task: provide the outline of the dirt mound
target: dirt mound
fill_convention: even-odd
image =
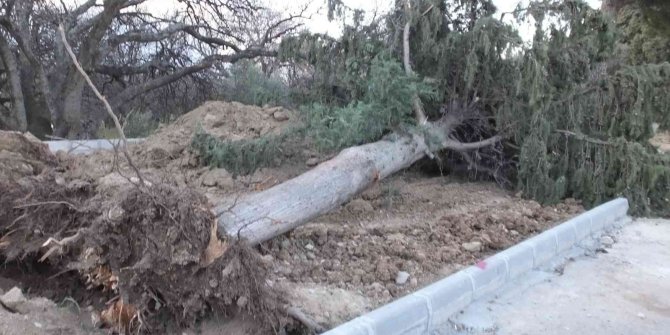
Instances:
[[[360,292],[371,301],[371,308],[406,294],[503,249],[544,230],[582,211],[581,205],[571,199],[555,206],[542,206],[533,201],[520,199],[500,189],[495,184],[450,182],[444,178],[415,178],[411,176],[395,177],[363,193],[361,197],[338,211],[267,243],[265,251],[275,259],[274,275],[277,280]],[[411,275],[406,282],[395,282],[400,270]],[[338,313],[341,311],[325,310],[324,315]],[[317,319],[322,319],[323,315],[313,315]]]
[[[172,123],[161,128],[147,139],[140,147],[142,151],[147,154],[149,159],[157,164],[167,159],[175,159],[181,156],[189,145],[194,135],[201,130],[220,139],[233,140],[250,139],[269,134],[278,134],[288,125],[287,121],[294,117],[294,113],[281,107],[264,108],[246,105],[236,102],[211,101],[182,116]]]
[[[25,135],[18,132],[0,131],[0,181],[17,180],[22,177],[30,175],[36,175],[40,173],[47,167],[56,165],[56,158],[50,152],[47,146],[28,133]]]

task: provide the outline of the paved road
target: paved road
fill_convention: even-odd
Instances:
[[[525,284],[508,289],[502,294],[487,301],[475,303],[454,319],[453,327],[448,333],[455,334],[518,335],[529,334],[553,335],[564,334],[614,335],[618,334],[663,335],[670,334],[670,220],[656,220],[644,219],[635,221],[614,235],[615,244],[605,252],[589,257],[582,257],[570,262],[556,272],[538,271],[524,279]]]

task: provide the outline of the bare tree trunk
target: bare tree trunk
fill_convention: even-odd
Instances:
[[[343,204],[360,192],[379,180],[408,167],[431,151],[444,148],[462,151],[471,150],[494,144],[502,139],[497,136],[477,143],[464,143],[456,142],[449,138],[449,134],[459,122],[453,118],[447,117],[437,123],[427,123],[423,134],[393,134],[380,141],[343,150],[338,156],[295,178],[262,192],[253,194],[226,204],[222,204],[216,208],[220,231],[224,231],[230,236],[246,240],[252,244],[257,244],[289,231]],[[427,140],[435,144],[431,147],[427,144]]]
[[[4,69],[7,75],[9,83],[12,108],[10,116],[7,120],[3,120],[11,129],[23,132],[27,131],[27,119],[24,99],[19,68],[17,60],[6,39],[0,33],[0,59],[4,65]]]
[[[66,82],[62,92],[62,120],[57,124],[56,134],[61,137],[72,138],[78,138],[82,128],[82,107],[83,95],[85,84],[83,80],[76,78],[70,77],[71,81]]]
[[[48,104],[47,99],[36,86],[35,72],[28,61],[24,57],[20,57],[21,67],[21,79],[22,88],[25,104],[28,127],[28,131],[39,138],[44,139],[53,133],[52,124],[52,116],[51,112],[53,109],[48,108]]]

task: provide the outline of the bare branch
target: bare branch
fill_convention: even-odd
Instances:
[[[576,139],[595,144],[602,145],[610,146],[614,144],[613,143],[592,138],[588,137],[585,135],[566,130],[555,130],[555,132],[563,134],[567,137],[571,136],[575,138]]]
[[[67,40],[65,31],[62,25],[59,25],[59,31],[61,36],[62,42],[74,65],[84,78],[93,92],[104,105],[108,114],[112,119],[118,132],[120,138],[123,144],[122,147],[122,151],[129,164],[135,172],[139,180],[140,185],[144,185],[145,183],[139,170],[133,163],[128,151],[127,144],[127,140],[122,127],[117,117],[114,113],[106,98],[100,93],[79,63]]]
[[[212,66],[217,62],[228,63],[234,63],[242,59],[247,59],[259,57],[271,57],[276,56],[276,51],[272,51],[263,49],[247,49],[235,54],[227,55],[215,55],[207,57],[200,62],[194,65],[180,69],[171,74],[156,78],[148,81],[141,84],[129,87],[114,97],[112,101],[112,106],[117,107],[130,100],[144,93],[169,84],[189,75],[199,72]]]
[[[474,150],[493,145],[499,142],[504,138],[497,135],[492,137],[485,140],[479,141],[477,142],[465,143],[451,139],[448,139],[443,142],[443,148],[458,151],[465,151]]]
[[[414,75],[411,65],[410,56],[410,51],[409,40],[411,19],[410,18],[410,0],[407,0],[406,11],[407,21],[404,27],[403,34],[403,60],[406,73],[409,77]],[[414,107],[415,117],[418,124],[423,125],[427,123],[427,118],[424,111],[421,100],[415,93],[412,100]]]

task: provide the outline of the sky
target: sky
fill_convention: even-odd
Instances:
[[[325,5],[326,0],[264,0],[270,7],[283,13],[295,12],[299,7],[308,2],[312,2],[308,11],[311,18],[305,21],[306,27],[313,32],[318,33],[327,33],[332,36],[338,36],[341,29],[340,24],[334,21],[330,23],[327,19],[327,13]],[[395,0],[342,0],[350,8],[362,9],[371,17],[375,11],[383,12],[391,8]],[[178,0],[149,0],[145,5],[150,11],[157,14],[170,12],[179,6]],[[514,10],[520,2],[526,2],[529,0],[492,0],[500,12],[509,12]],[[532,36],[532,28],[530,24],[518,27],[520,33],[525,40]],[[596,8],[600,7],[601,0],[586,0],[592,7]],[[65,0],[66,3],[80,3],[84,0]]]
[[[340,28],[338,22],[330,22],[327,20],[325,4],[326,0],[311,0],[312,4],[310,8],[311,19],[306,22],[307,27],[312,31],[316,33],[328,33],[335,36],[339,34]],[[369,16],[376,11],[384,11],[390,9],[395,0],[343,0],[344,4],[352,8],[363,9]],[[284,12],[294,10],[300,5],[306,2],[305,0],[292,1],[280,0],[266,0],[272,8]],[[154,10],[159,11],[169,11],[175,8],[178,0],[149,0],[148,6]],[[520,2],[527,2],[527,0],[492,0],[500,12],[509,12],[514,10]],[[593,8],[599,8],[602,0],[586,0]]]

